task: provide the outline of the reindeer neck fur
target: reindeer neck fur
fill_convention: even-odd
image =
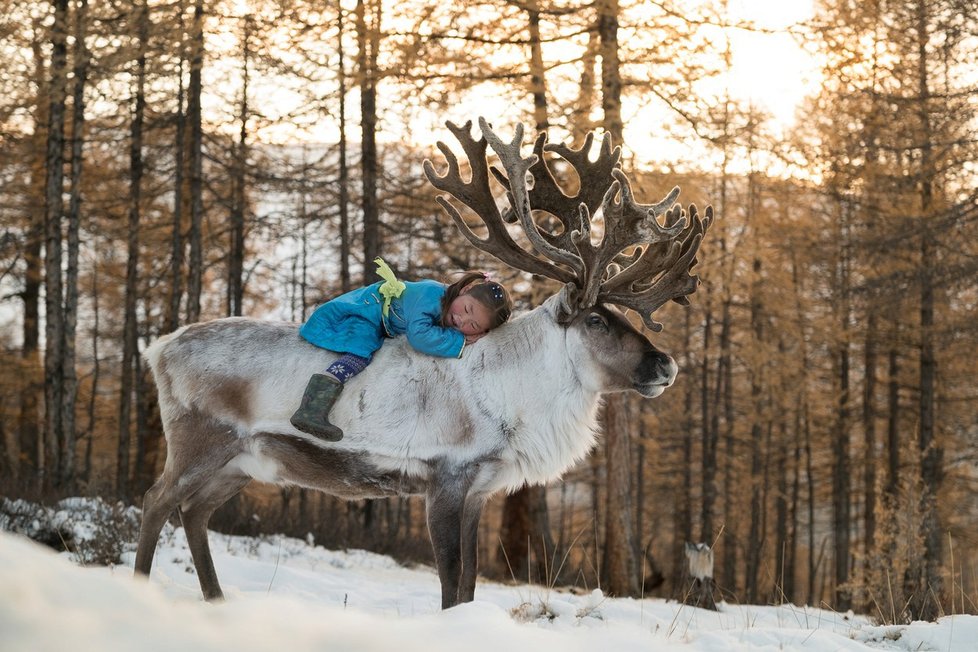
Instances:
[[[469,364],[485,367],[485,373],[468,373],[473,382],[471,398],[474,411],[486,416],[486,435],[497,439],[500,447],[499,456],[515,474],[507,488],[515,491],[523,482],[542,483],[557,478],[570,467],[585,457],[594,444],[597,426],[596,419],[600,395],[588,373],[590,364],[569,330],[556,322],[557,296],[494,332],[495,337],[485,339],[486,348],[473,347]]]
[[[516,318],[473,346],[457,364],[462,406],[466,408],[474,431],[472,445],[448,451],[445,455],[471,458],[473,453],[496,461],[497,480],[510,490],[518,489],[524,482],[541,483],[555,479],[587,455],[594,444],[597,426],[596,420],[600,394],[590,370],[586,352],[575,342],[573,333],[557,322],[558,297],[554,297],[541,306]]]

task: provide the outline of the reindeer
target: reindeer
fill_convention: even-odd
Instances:
[[[346,435],[341,442],[327,444],[296,430],[288,423],[310,375],[325,368],[337,355],[308,344],[298,334],[298,325],[232,317],[188,325],[158,340],[144,352],[157,384],[167,452],[163,474],[145,495],[134,571],[148,576],[162,526],[174,509],[179,511],[205,600],[223,598],[209,548],[206,527],[211,514],[252,480],[316,489],[346,499],[423,494],[444,609],[473,600],[477,574],[477,526],[485,503],[494,493],[554,480],[587,455],[595,443],[597,410],[603,394],[631,390],[655,398],[674,382],[678,367],[614,307],[636,309],[652,332],[662,329],[651,314],[670,299],[684,304],[699,282],[690,272],[701,239],[714,217],[710,207],[702,219],[691,205],[687,214],[677,205],[678,187],[653,206],[635,203],[628,179],[619,167],[620,152],[605,135],[597,159],[589,160],[593,134],[580,149],[547,144],[545,132],[536,139],[532,154],[522,157],[523,127],[519,125],[511,142],[503,142],[481,118],[481,139],[471,136],[471,121],[461,127],[446,123],[467,156],[472,178],[465,182],[456,156],[442,141],[437,143],[449,166],[443,175],[426,159],[423,170],[431,183],[476,213],[488,235],[480,239],[445,195],[437,199],[472,245],[517,269],[560,281],[564,287],[537,307],[491,332],[456,360],[419,355],[399,337],[386,343],[367,370],[352,379],[330,416]],[[580,192],[570,197],[560,189],[544,157],[545,151],[561,156],[580,178]],[[492,167],[492,175],[506,190],[510,206],[500,213],[490,185],[487,144],[491,145],[506,172]],[[604,232],[599,244],[592,243],[591,215],[603,214]],[[506,224],[518,223],[531,246],[523,249],[511,236]],[[560,222],[552,231],[537,225],[534,210]]]

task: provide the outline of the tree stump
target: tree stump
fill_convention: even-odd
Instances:
[[[716,611],[717,607],[714,597],[714,582],[713,578],[714,564],[714,554],[712,548],[704,543],[693,544],[685,543],[685,554],[688,564],[688,575],[691,579],[691,583],[683,598],[685,604]]]

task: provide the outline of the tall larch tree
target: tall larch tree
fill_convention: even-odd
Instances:
[[[143,151],[143,136],[146,101],[145,91],[146,81],[147,48],[149,36],[149,7],[145,0],[132,6],[130,16],[133,33],[132,94],[130,99],[129,182],[127,237],[127,252],[122,363],[120,376],[119,433],[117,464],[117,491],[121,496],[128,497],[130,493],[130,468],[131,416],[137,375],[138,337],[137,305],[140,293],[139,276],[140,226],[144,168]]]
[[[376,276],[372,262],[382,251],[382,247],[377,189],[379,174],[376,138],[377,124],[377,87],[380,75],[379,64],[379,51],[381,40],[382,1],[378,0],[358,0],[356,7],[356,28],[358,48],[358,77],[360,96],[361,156],[363,264],[362,280],[365,285],[373,282]]]
[[[70,191],[66,236],[67,260],[65,275],[63,362],[63,374],[62,419],[64,431],[60,457],[59,484],[69,489],[73,488],[76,474],[76,405],[78,390],[78,379],[76,371],[76,337],[79,291],[79,257],[82,204],[82,175],[84,158],[85,95],[90,57],[86,43],[88,20],[88,0],[78,0],[75,11],[74,28],[72,107],[70,139]]]
[[[64,207],[63,203],[64,175],[65,120],[67,87],[68,0],[55,0],[51,3],[55,12],[51,35],[52,50],[50,69],[48,125],[46,154],[45,276],[45,435],[44,439],[46,484],[55,483],[60,466],[59,454],[62,448],[63,428],[63,350],[64,328],[63,285],[63,235]]]

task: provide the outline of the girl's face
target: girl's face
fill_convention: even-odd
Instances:
[[[458,330],[467,336],[484,334],[489,330],[491,323],[491,314],[488,308],[465,292],[456,297],[450,305],[448,313],[448,326]]]

